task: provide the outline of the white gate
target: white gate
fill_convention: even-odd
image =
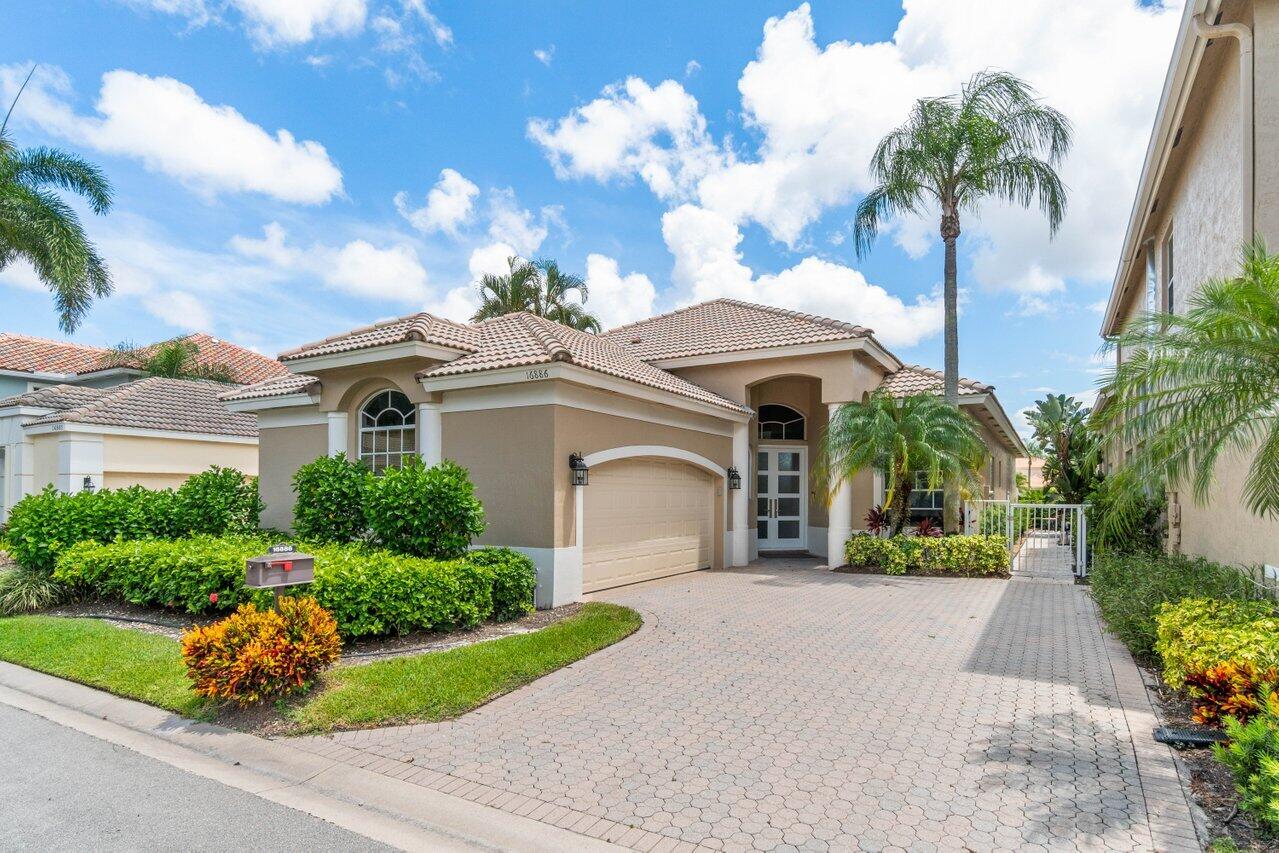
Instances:
[[[1010,569],[1015,576],[1050,578],[1086,577],[1088,568],[1087,525],[1086,504],[1035,504],[988,500],[966,501],[964,520],[966,533],[1005,535],[1008,541]]]

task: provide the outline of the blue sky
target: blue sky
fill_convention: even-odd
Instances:
[[[117,188],[114,212],[87,223],[113,268],[118,294],[97,305],[74,339],[97,344],[151,341],[199,328],[267,352],[421,308],[463,318],[472,307],[472,280],[511,253],[550,258],[590,279],[593,309],[614,323],[725,294],[869,324],[905,360],[940,367],[940,247],[933,213],[892,223],[865,260],[853,256],[849,225],[873,145],[923,95],[947,93],[980,68],[1001,67],[1025,77],[1076,124],[1076,148],[1062,168],[1072,199],[1065,226],[1053,242],[1039,213],[991,205],[966,222],[961,244],[961,372],[994,385],[1012,413],[1049,390],[1072,393],[1093,387],[1098,329],[1180,9],[1118,0],[1031,0],[872,2],[473,3],[390,0],[64,0],[56,4],[10,4],[0,60],[0,92],[7,102],[32,63],[40,66],[10,125],[20,145],[55,144],[100,163]],[[0,270],[0,328],[60,338],[51,302],[25,267]]]

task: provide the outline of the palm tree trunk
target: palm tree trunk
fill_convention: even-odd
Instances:
[[[959,404],[959,387],[957,311],[957,275],[956,242],[960,232],[959,214],[951,202],[943,206],[941,233],[944,244],[944,372],[943,389],[945,402],[957,408]],[[944,512],[943,525],[946,533],[957,533],[959,526],[959,495],[953,484],[946,484],[944,495]]]

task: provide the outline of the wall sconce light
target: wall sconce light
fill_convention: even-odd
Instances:
[[[588,485],[588,475],[589,469],[580,453],[575,452],[570,455],[569,465],[571,473],[571,482],[573,486],[584,486]]]
[[[85,475],[83,479],[82,486],[83,491],[92,493],[95,489],[91,476]]]
[[[727,476],[728,486],[730,490],[740,490],[742,485],[742,479],[737,467],[730,467],[727,471]]]

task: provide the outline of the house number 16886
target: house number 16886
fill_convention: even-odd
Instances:
[[[526,371],[526,379],[532,380],[535,379],[545,379],[549,378],[549,371],[545,368],[540,368],[536,369],[531,369]]]

